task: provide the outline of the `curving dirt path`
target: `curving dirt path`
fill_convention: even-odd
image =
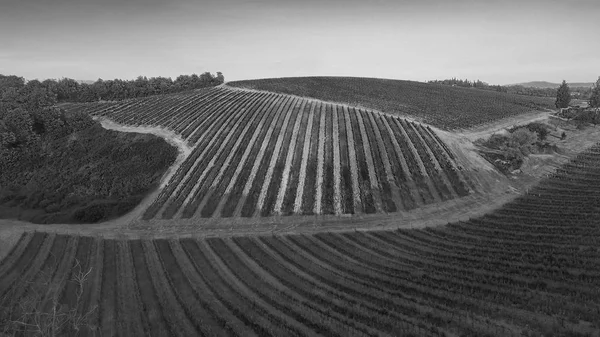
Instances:
[[[101,124],[103,128],[122,132],[131,132],[149,134],[155,135],[164,139],[170,144],[177,147],[179,153],[174,163],[165,173],[161,179],[160,183],[160,187],[145,197],[139,205],[130,212],[121,217],[97,224],[91,225],[55,224],[50,225],[36,224],[18,220],[4,219],[0,219],[0,260],[9,252],[12,247],[18,240],[22,232],[26,230],[53,230],[72,231],[79,232],[81,228],[91,228],[108,230],[125,226],[134,220],[141,218],[141,215],[157,196],[160,191],[168,182],[172,176],[189,155],[191,153],[191,149],[187,142],[177,134],[165,128],[141,126],[136,127],[128,126],[124,126],[104,118],[93,118]]]
[[[151,134],[162,138],[170,144],[177,147],[179,153],[174,163],[165,173],[161,179],[160,183],[160,187],[145,197],[142,201],[134,210],[119,218],[102,223],[102,224],[123,225],[130,223],[132,220],[141,218],[142,214],[158,195],[161,189],[164,188],[174,174],[189,155],[192,150],[186,141],[179,135],[165,128],[141,126],[136,127],[128,126],[124,126],[107,119],[97,119],[105,129],[123,132],[129,132]]]
[[[148,196],[131,212],[120,218],[98,224],[82,225],[57,224],[41,225],[15,220],[0,219],[0,260],[4,257],[18,240],[23,231],[36,230],[118,238],[123,237],[162,237],[257,235],[275,233],[309,233],[323,231],[374,230],[404,227],[419,227],[434,226],[480,216],[515,198],[525,190],[539,181],[544,175],[535,172],[547,172],[563,162],[568,160],[582,149],[600,140],[600,127],[582,131],[567,128],[568,138],[560,142],[560,147],[566,149],[562,155],[553,157],[543,156],[533,157],[524,167],[524,175],[510,179],[501,174],[489,163],[478,154],[473,141],[514,126],[547,119],[550,113],[538,111],[504,119],[469,129],[450,132],[431,127],[456,155],[459,164],[478,186],[479,191],[466,197],[424,206],[413,210],[387,214],[359,214],[352,216],[318,215],[312,216],[281,216],[249,218],[215,218],[198,220],[182,219],[176,221],[156,219],[149,221],[140,220],[141,214],[159,193],[159,189]],[[192,149],[181,136],[165,128],[141,126],[137,127],[123,126],[106,119],[98,119],[104,128],[125,132],[149,133],[161,137],[179,149],[177,160],[161,179],[162,188],[190,153]],[[327,102],[311,99],[322,104]],[[349,106],[341,104],[345,110]],[[312,130],[313,135],[320,130]]]

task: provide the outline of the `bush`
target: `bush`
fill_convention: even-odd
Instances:
[[[493,149],[499,149],[507,147],[508,141],[509,143],[509,139],[507,136],[498,134],[493,134],[488,140],[483,142],[482,145]]]
[[[24,210],[37,210],[37,212],[23,212],[32,216],[23,220],[48,223],[56,220],[60,223],[79,222],[91,223],[110,219],[124,214],[134,208],[147,193],[155,189],[164,173],[177,157],[177,150],[162,139],[152,135],[125,133],[105,129],[85,115],[60,114],[61,119],[66,116],[66,130],[72,128],[86,128],[70,134],[68,141],[62,137],[56,139],[48,133],[48,128],[44,128],[42,136],[43,144],[40,148],[27,146],[16,149],[1,149],[0,154],[0,195],[3,199],[10,200],[10,204],[2,203],[5,207],[17,207]]]
[[[520,128],[511,133],[510,137],[509,144],[514,144],[515,146],[510,147],[519,147],[532,145],[536,143],[537,138],[536,134],[532,132],[525,128]]]
[[[544,144],[540,141],[540,137],[546,139],[548,132],[546,125],[539,123],[531,123],[524,127],[516,127],[510,130],[508,135],[500,135],[494,134],[487,140],[481,142],[481,145],[491,150],[482,149],[481,154],[485,158],[503,173],[507,174],[520,168],[526,156],[542,151],[546,152],[550,150],[549,144]]]
[[[93,223],[98,222],[107,217],[107,213],[110,209],[112,205],[110,203],[106,204],[95,204],[84,207],[76,210],[73,214],[73,219],[79,222],[86,223]]]
[[[536,122],[534,122],[527,125],[526,128],[531,131],[537,133],[538,139],[540,141],[545,141],[549,133],[548,126],[542,123]]]

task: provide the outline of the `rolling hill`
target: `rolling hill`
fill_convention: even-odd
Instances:
[[[440,227],[419,230],[375,231],[297,235],[240,236],[202,239],[192,238],[117,240],[38,232],[26,232],[9,255],[0,264],[0,307],[8,311],[0,314],[0,325],[13,324],[17,320],[46,322],[34,313],[22,316],[27,308],[50,308],[53,301],[84,319],[78,333],[112,335],[115,331],[130,336],[146,335],[327,336],[399,335],[438,336],[468,335],[473,336],[552,335],[597,336],[600,325],[600,263],[600,253],[598,249],[600,214],[597,207],[600,196],[600,144],[576,158],[525,196],[484,217]],[[66,325],[57,331],[64,334],[75,333],[72,325]]]
[[[279,78],[228,82],[227,85],[244,88],[263,90],[314,98],[332,102],[337,102],[380,111],[403,117],[411,117],[430,125],[447,130],[467,128],[503,118],[537,110],[554,109],[554,100],[549,98],[524,96],[470,88],[464,88],[410,81],[366,78],[340,77],[300,77],[296,78]]]
[[[125,126],[166,130],[190,147],[186,157],[143,207],[135,221],[97,224],[87,227],[75,225],[25,226],[0,223],[0,243],[7,242],[2,235],[17,233],[11,250],[0,262],[0,334],[34,335],[46,330],[58,335],[207,336],[600,336],[600,208],[600,143],[584,151],[517,198],[511,182],[475,153],[470,136],[485,137],[497,129],[478,128],[473,134],[457,133],[421,123],[426,120],[449,130],[488,123],[546,106],[545,100],[404,81],[345,78],[306,78],[239,82],[213,88],[113,102],[67,104],[60,106],[67,111],[79,111]],[[512,200],[493,210],[484,196],[497,199],[493,206]],[[492,211],[480,216],[469,212],[474,208]],[[440,210],[435,219],[427,217],[433,209]],[[577,133],[572,146],[581,147]],[[508,119],[497,125],[508,125],[516,119]]]
[[[192,147],[192,152],[144,214],[144,220],[161,219],[269,216],[299,214],[357,214],[390,213],[465,196],[476,189],[457,163],[453,153],[431,128],[399,118],[367,110],[316,101],[289,95],[219,87],[186,93],[113,103],[86,104],[67,106],[66,109],[82,109],[94,116],[110,119],[125,125],[150,125],[168,128],[181,135]]]

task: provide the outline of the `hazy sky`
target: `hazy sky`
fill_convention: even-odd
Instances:
[[[40,79],[67,77],[86,80],[161,76],[222,71],[227,80],[310,75],[361,76],[416,80],[421,81],[454,77],[482,80],[496,85],[535,80],[586,82],[595,81],[600,74],[600,0],[370,0],[71,0],[0,0],[0,73]]]

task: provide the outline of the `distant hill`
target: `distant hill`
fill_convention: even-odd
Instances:
[[[97,81],[91,80],[75,80],[80,84],[92,84],[96,82]]]
[[[513,85],[520,85],[525,87],[540,88],[550,88],[554,89],[559,87],[561,83],[555,83],[544,81],[530,81],[532,82],[518,83]],[[567,82],[570,88],[571,87],[592,87],[594,83],[592,82],[579,82],[571,83]]]

